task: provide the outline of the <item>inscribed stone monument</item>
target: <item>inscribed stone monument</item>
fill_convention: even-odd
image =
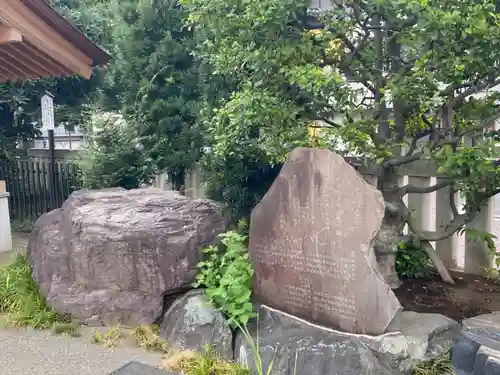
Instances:
[[[319,324],[353,333],[378,334],[383,333],[400,308],[399,302],[377,268],[372,242],[380,227],[384,213],[384,203],[381,193],[363,179],[342,157],[327,150],[299,148],[291,152],[279,175],[265,196],[253,211],[251,218],[249,251],[255,269],[254,290],[261,302],[275,308]]]

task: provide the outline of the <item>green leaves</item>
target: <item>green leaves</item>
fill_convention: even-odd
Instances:
[[[292,148],[304,145],[330,148],[338,152],[361,157],[369,164],[378,164],[382,170],[418,161],[430,161],[438,164],[442,177],[455,179],[454,187],[467,195],[468,206],[495,194],[500,183],[496,165],[489,160],[498,155],[497,136],[484,130],[488,125],[481,122],[496,111],[499,95],[490,89],[499,83],[500,55],[500,30],[496,1],[453,0],[444,2],[436,0],[378,0],[333,2],[330,11],[306,16],[309,2],[298,0],[182,0],[197,41],[195,54],[211,74],[231,84],[217,92],[217,99],[204,106],[204,125],[211,154],[204,156],[203,161],[212,196],[238,207],[235,211],[247,213],[267,189],[256,189],[253,183],[254,171],[281,164]],[[306,129],[312,122],[323,127],[310,143]],[[382,175],[378,184],[385,185]]]
[[[122,187],[128,189],[137,188],[143,183],[148,183],[153,172],[150,164],[141,150],[141,146],[137,142],[136,135],[129,127],[121,114],[110,112],[97,112],[91,116],[91,120],[89,126],[95,130],[93,141],[87,152],[81,155],[78,160],[85,187],[93,189],[115,187]]]
[[[198,264],[198,273],[193,287],[205,287],[207,296],[214,306],[227,315],[229,319],[229,324],[235,328],[239,326],[246,326],[250,318],[255,316],[252,303],[250,301],[253,270],[245,244],[247,238],[233,231],[230,231],[219,235],[221,246],[210,246],[202,250],[206,259]]]
[[[490,255],[498,269],[500,266],[500,252],[497,250],[495,242],[496,236],[488,232],[483,231],[472,228],[464,228],[460,231],[460,235],[461,234],[465,233],[466,239],[468,241],[475,242],[481,244]]]
[[[180,189],[184,184],[184,175],[200,159],[204,137],[204,133],[198,122],[200,93],[198,68],[191,53],[193,41],[191,31],[183,25],[188,16],[175,0],[157,0],[151,1],[129,0],[116,6],[116,23],[113,36],[115,54],[117,55],[109,72],[114,84],[106,94],[108,98],[119,97],[118,107],[124,114],[130,126],[137,135],[144,147],[144,152],[152,167],[158,171],[167,173],[176,189]]]
[[[432,264],[426,251],[415,243],[411,242],[405,243],[404,242],[399,244],[396,254],[396,271],[400,277],[409,278],[422,278],[432,274]]]

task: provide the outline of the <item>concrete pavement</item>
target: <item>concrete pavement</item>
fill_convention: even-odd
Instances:
[[[107,375],[130,361],[137,361],[154,366],[161,365],[162,355],[137,348],[127,344],[120,344],[117,348],[109,349],[102,346],[90,343],[89,334],[78,338],[73,338],[66,335],[55,335],[49,331],[37,331],[30,329],[0,329],[0,375]]]

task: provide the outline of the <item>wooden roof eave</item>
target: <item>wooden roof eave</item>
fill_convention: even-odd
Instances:
[[[58,33],[22,3],[18,0],[0,0],[0,67],[5,69],[0,70],[0,79],[6,75],[12,75],[12,78],[37,78],[43,76],[54,76],[78,74],[86,78],[90,78],[94,64],[94,60]],[[19,61],[21,66],[9,66],[8,60]],[[24,76],[19,71],[23,66],[26,71]]]

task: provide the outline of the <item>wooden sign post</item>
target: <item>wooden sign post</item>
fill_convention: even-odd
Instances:
[[[56,186],[55,165],[55,142],[54,137],[55,119],[53,97],[52,93],[46,92],[46,94],[42,97],[41,101],[42,115],[42,125],[44,129],[47,129],[48,136],[49,150],[49,181],[50,203],[51,209],[55,209],[54,203],[56,199],[55,186]]]

